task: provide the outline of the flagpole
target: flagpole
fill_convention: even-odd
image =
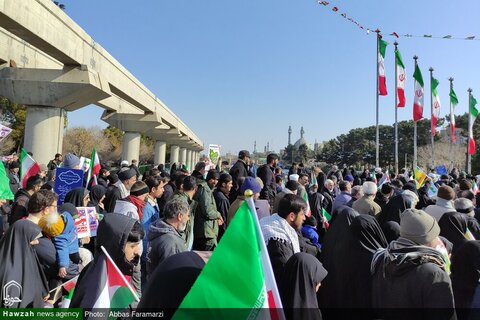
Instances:
[[[468,130],[470,130],[471,124],[471,110],[470,105],[472,90],[470,87],[467,91],[468,91]],[[468,140],[467,145],[466,170],[468,174],[471,172],[471,156],[468,149],[469,149],[469,142]],[[470,139],[470,134],[469,137]]]
[[[413,170],[415,170],[417,166],[417,121],[414,120],[414,146],[413,165]],[[417,60],[418,58],[415,54],[413,58],[414,59],[415,67],[415,71],[417,67]],[[414,85],[415,87],[415,83],[414,81]]]
[[[433,73],[434,69],[431,67],[429,68],[430,74],[430,81],[431,95],[430,93],[431,101],[431,137],[432,155],[432,167],[434,167],[435,163],[435,153],[433,129],[432,120],[433,122],[433,94],[432,83]]]
[[[452,119],[450,119],[450,131],[451,135],[450,144],[449,152],[450,168],[448,169],[452,170],[453,168],[453,156],[452,151],[453,153],[453,138],[452,134],[454,134],[452,130]],[[452,92],[453,88],[453,82],[454,78],[452,77],[451,76],[448,80],[450,81],[450,92]],[[450,97],[450,111],[452,111],[452,101]],[[453,113],[454,112],[451,112],[451,116]]]
[[[396,53],[395,55],[395,106],[395,174],[399,175],[397,174],[399,173],[398,169],[399,165],[398,152],[398,110],[397,99],[398,91],[397,93],[398,84],[397,63]],[[395,40],[394,44],[395,48],[395,53],[397,52],[397,48],[398,44]]]
[[[376,74],[376,167],[379,167],[379,115],[379,68],[378,63],[379,47],[380,31],[377,31],[377,46],[376,57],[377,61]]]

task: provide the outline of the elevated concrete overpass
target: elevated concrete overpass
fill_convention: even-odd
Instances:
[[[170,162],[186,163],[191,167],[198,159],[199,153],[204,147],[202,142],[189,127],[154,94],[149,90],[78,25],[50,0],[0,0],[0,94],[13,101],[27,106],[27,118],[24,147],[32,152],[39,163],[46,163],[58,152],[62,150],[64,110],[72,111],[90,104],[95,104],[105,109],[102,120],[125,131],[123,146],[123,160],[139,159],[140,137],[143,133],[155,139],[155,163],[166,163],[166,145],[171,144]]]

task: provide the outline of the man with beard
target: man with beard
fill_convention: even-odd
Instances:
[[[267,163],[259,167],[257,171],[257,175],[263,182],[264,186],[260,194],[260,199],[268,200],[270,206],[273,206],[275,197],[277,192],[276,191],[276,185],[275,180],[274,171],[278,164],[278,155],[276,154],[272,153],[267,156]]]
[[[270,216],[260,220],[261,229],[265,240],[272,265],[273,271],[278,284],[284,271],[284,267],[290,257],[296,253],[300,252],[300,243],[298,235],[298,230],[300,230],[305,219],[305,212],[307,208],[307,204],[300,196],[293,194],[287,194],[282,199],[279,204],[278,212]]]
[[[147,276],[153,272],[157,265],[170,256],[187,250],[186,242],[182,237],[180,233],[185,231],[187,224],[187,222],[190,218],[190,209],[188,203],[180,199],[171,199],[165,206],[165,216],[164,220],[157,220],[154,224],[150,226],[149,235],[149,244],[147,254]]]

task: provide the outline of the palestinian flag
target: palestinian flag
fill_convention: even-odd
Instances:
[[[438,80],[432,77],[431,78],[431,93],[433,109],[432,108],[431,123],[431,135],[434,136],[436,135],[436,128],[440,114],[440,101],[437,89],[439,82]]]
[[[21,151],[20,159],[21,165],[20,172],[21,176],[20,179],[22,186],[25,190],[26,184],[29,177],[37,175],[40,171],[40,167],[38,163],[22,148]]]
[[[455,143],[456,142],[455,131],[455,113],[454,115],[455,108],[458,103],[458,99],[455,92],[454,93],[453,87],[451,87],[449,97],[450,95],[450,125],[451,137],[452,143]]]
[[[93,308],[117,308],[121,309],[125,308],[134,301],[139,301],[139,299],[124,275],[120,271],[103,246],[101,248],[104,254],[101,255],[96,265],[99,265],[100,287],[101,291],[93,293],[91,294],[96,294],[96,301]]]
[[[252,198],[250,196],[239,208],[214,252],[189,292],[174,315],[173,320],[198,319],[198,310],[201,309],[202,319],[284,319],[281,302],[270,261]]]
[[[470,96],[469,106],[470,110],[469,129],[469,136],[468,153],[471,155],[475,153],[476,147],[475,141],[473,135],[473,127],[476,117],[477,119],[478,113],[478,109],[475,107],[477,103],[476,99],[471,95]]]
[[[405,102],[406,102],[404,90],[405,90],[406,76],[405,67],[403,63],[401,55],[399,50],[397,49],[395,52],[396,62],[397,80],[396,78],[397,96],[398,99],[397,104],[397,108],[401,108],[405,107]]]
[[[378,67],[378,94],[384,96],[388,95],[387,94],[387,89],[386,84],[385,69],[384,60],[386,49],[388,42],[382,40],[380,34],[378,40],[379,46],[378,44],[379,49],[377,61]]]
[[[100,173],[101,167],[100,161],[95,147],[93,147],[91,157],[90,165],[88,175],[87,184],[85,185],[89,186],[90,180],[94,179],[93,180],[91,184],[91,186],[93,186],[97,185],[97,177]]]
[[[11,190],[9,182],[9,179],[7,175],[6,170],[2,161],[0,161],[0,199],[9,200],[14,200],[14,195]]]
[[[389,175],[388,169],[383,175],[378,184],[378,187],[381,187],[384,183],[391,182],[390,177],[390,173]]]
[[[420,69],[416,63],[415,68],[415,70],[413,76],[415,80],[414,96],[413,117],[413,121],[418,121],[422,119],[423,117],[424,93],[424,84],[422,74]]]

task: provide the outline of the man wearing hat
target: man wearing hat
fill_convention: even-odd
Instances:
[[[107,193],[105,197],[104,203],[105,209],[108,213],[114,212],[115,207],[117,200],[123,199],[130,195],[130,190],[132,186],[136,181],[137,179],[135,170],[131,169],[127,167],[128,168],[122,168],[118,175],[119,180],[113,184],[111,189]]]
[[[236,198],[239,192],[239,189],[241,185],[241,178],[245,178],[249,175],[248,167],[250,164],[250,155],[249,151],[245,150],[241,150],[238,155],[238,159],[232,167],[229,172],[232,177],[233,186],[230,193],[229,198],[230,196],[230,202],[233,202]]]
[[[245,200],[245,196],[244,194],[246,190],[251,190],[253,193],[253,199],[258,201],[262,188],[258,180],[252,177],[246,177],[241,185],[238,195],[236,199],[231,205],[228,211],[227,216],[227,227],[233,218],[239,208]],[[298,186],[298,182],[296,185]]]
[[[62,167],[66,168],[75,169],[80,169],[80,160],[75,154],[71,153],[67,153],[64,158],[64,160],[62,166]]]
[[[128,216],[136,220],[141,221],[143,216],[143,209],[146,204],[146,198],[149,193],[149,189],[145,182],[141,181],[136,181],[131,187],[129,191],[129,195],[127,197],[117,200],[113,212],[123,214]]]
[[[378,250],[372,258],[371,271],[373,275],[372,288],[372,306],[378,313],[379,318],[384,319],[455,319],[454,302],[451,281],[446,271],[449,263],[447,250],[439,237],[440,229],[438,223],[433,217],[421,210],[413,209],[407,209],[400,215],[400,237],[389,244],[387,248]]]
[[[435,218],[438,222],[444,213],[448,212],[455,211],[454,204],[455,196],[456,198],[455,191],[451,187],[447,185],[442,185],[438,190],[436,204],[434,205],[430,205],[425,208],[425,212],[429,214]]]

